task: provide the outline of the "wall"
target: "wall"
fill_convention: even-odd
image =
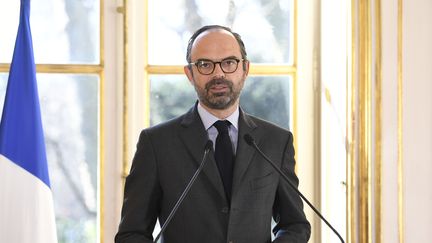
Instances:
[[[382,236],[383,242],[398,242],[398,229],[399,225],[398,204],[398,138],[398,59],[398,23],[397,18],[398,8],[397,1],[384,1],[382,8],[385,11],[382,11],[382,53],[383,57],[382,70],[383,81],[382,98],[382,123],[385,124],[382,128],[383,135],[382,138],[382,159],[383,163],[382,170],[382,204],[385,205],[382,209],[382,222],[383,226],[382,231]]]
[[[403,0],[402,11],[402,19],[398,18],[398,1],[382,1],[383,31],[383,153],[383,202],[382,242],[430,242],[430,227],[432,223],[432,191],[430,187],[432,183],[432,102],[431,94],[432,88],[432,71],[430,59],[432,52],[432,30],[430,26],[432,19],[430,13],[432,9],[432,2],[427,0],[411,1]],[[398,33],[402,29],[401,48],[402,61],[398,70]],[[402,157],[401,177],[398,175],[398,151]],[[401,119],[399,125],[402,133],[398,134],[398,117],[400,113]],[[401,75],[402,86],[398,89],[398,75]],[[402,20],[402,28],[397,29],[398,20]],[[399,212],[398,203],[399,198],[402,198],[401,207]],[[399,98],[401,102],[401,110],[397,110]],[[402,186],[398,189],[398,182],[402,182]],[[398,142],[402,147],[399,151]]]
[[[297,171],[300,181],[299,189],[315,206],[320,207],[318,202],[320,193],[319,176],[319,161],[317,157],[319,153],[319,133],[317,132],[319,128],[319,116],[317,112],[317,102],[319,102],[319,89],[317,84],[319,81],[319,69],[318,67],[320,46],[319,41],[319,0],[297,0],[298,8],[297,14],[298,23],[297,27],[298,41],[298,47],[297,68],[298,72],[297,81],[297,115],[296,119],[297,125],[297,145],[296,149]],[[306,215],[312,226],[312,234],[309,243],[320,242],[320,220],[308,206],[304,204]]]
[[[403,83],[403,110],[402,114],[403,132],[402,136],[403,140],[404,198],[405,238],[407,243],[414,242],[430,242],[430,231],[432,223],[432,191],[430,187],[432,183],[432,89],[432,67],[431,63],[432,47],[432,29],[430,25],[432,21],[432,1],[428,0],[406,1],[403,4]]]

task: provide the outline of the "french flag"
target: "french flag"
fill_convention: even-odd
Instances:
[[[0,242],[17,243],[52,243],[57,241],[53,201],[50,185],[41,117],[37,87],[35,66],[31,34],[29,22],[30,6],[30,0],[21,0],[19,27],[12,61],[10,69],[6,94],[0,126]]]

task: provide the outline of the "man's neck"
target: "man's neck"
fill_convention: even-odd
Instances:
[[[225,109],[212,109],[206,106],[202,103],[200,101],[200,105],[206,110],[213,115],[217,117],[222,120],[227,118],[228,117],[234,112],[235,112],[239,105],[238,101],[231,106]]]

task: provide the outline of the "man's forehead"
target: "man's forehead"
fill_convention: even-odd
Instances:
[[[230,32],[226,30],[218,28],[214,28],[216,29],[210,29],[203,32],[198,35],[194,42],[194,45],[204,40],[208,40],[206,39],[213,40],[218,40],[223,38],[224,39],[226,38],[227,40],[231,39],[235,41],[235,39],[234,35]]]
[[[198,35],[198,38],[203,35],[211,33],[221,33],[225,34],[232,35],[231,32],[228,31],[222,28],[210,28],[212,29],[208,29],[204,31]]]
[[[199,58],[203,59],[218,60],[228,57],[235,56],[239,58],[241,57],[241,49],[239,44],[235,36],[229,31],[218,28],[207,30],[198,35],[193,44],[191,50],[191,60],[193,61]]]

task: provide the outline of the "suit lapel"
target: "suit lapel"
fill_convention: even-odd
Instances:
[[[188,151],[192,156],[198,167],[202,160],[204,153],[204,148],[206,144],[209,139],[206,131],[197,111],[196,105],[188,111],[185,115],[181,123],[182,128],[180,132],[180,136]],[[208,177],[211,182],[220,195],[225,198],[225,194],[223,186],[215,160],[213,152],[208,155],[207,161],[203,169],[204,174]]]
[[[233,184],[232,195],[235,196],[240,182],[243,176],[250,164],[253,156],[255,152],[254,148],[246,143],[244,139],[244,135],[249,134],[253,137],[258,144],[260,137],[256,130],[257,126],[250,118],[250,117],[241,110],[240,111],[239,121],[238,144],[235,162],[233,177]]]

